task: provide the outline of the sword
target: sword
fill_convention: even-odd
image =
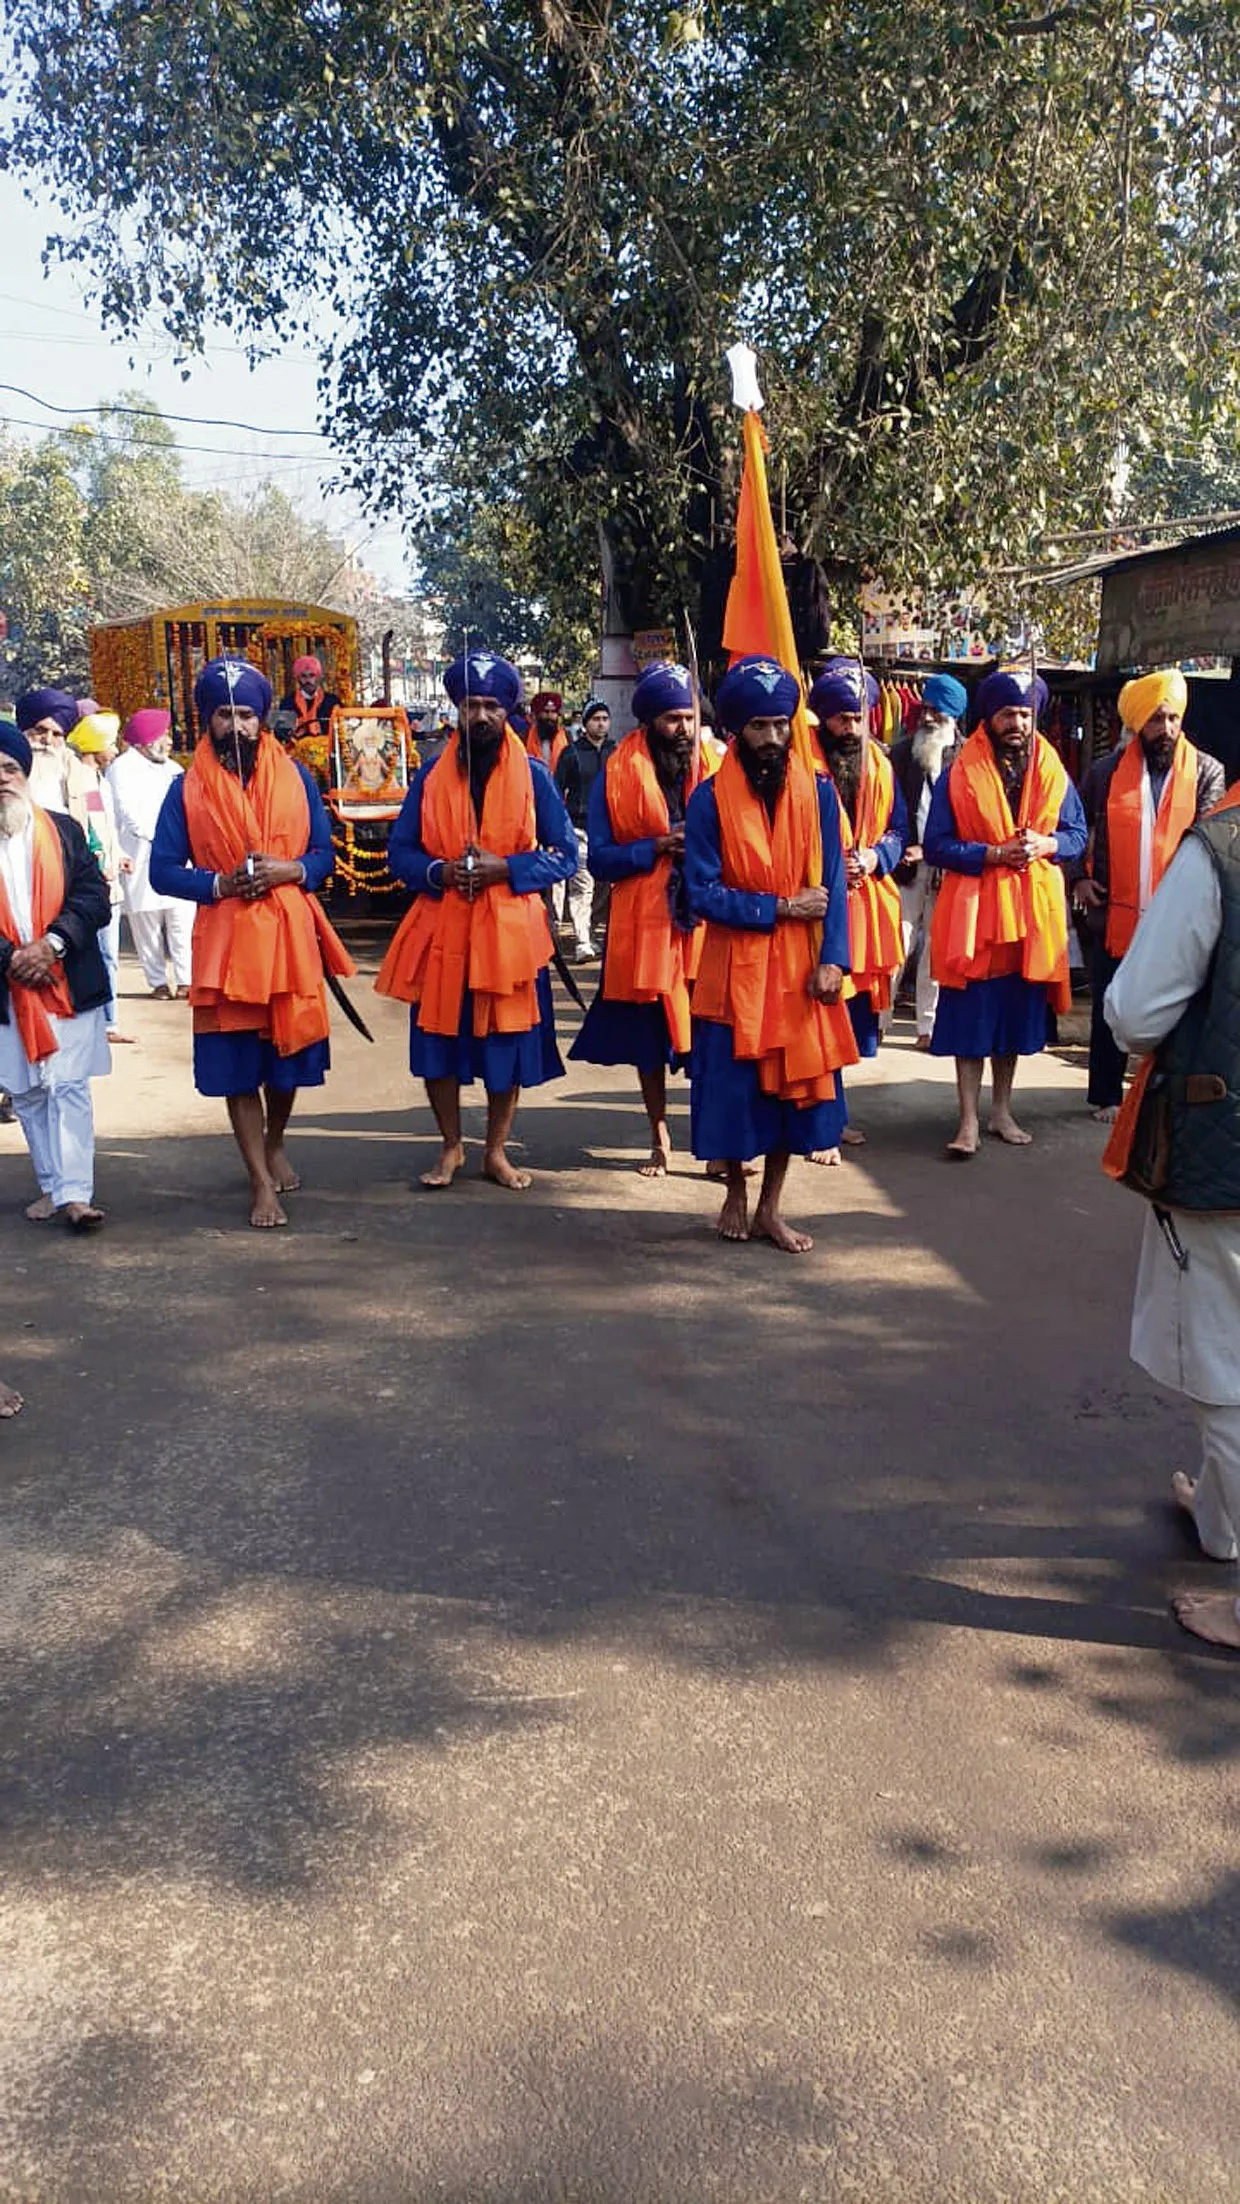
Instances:
[[[364,1039],[373,1044],[374,1036],[370,1031],[336,975],[330,972],[324,963],[323,970],[323,977],[333,996],[349,1021]]]

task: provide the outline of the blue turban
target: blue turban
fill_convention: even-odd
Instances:
[[[66,736],[82,716],[76,699],[55,688],[41,688],[28,691],[16,699],[15,716],[18,728],[23,731],[35,726],[46,718],[53,718]]]
[[[33,752],[29,742],[13,721],[0,717],[0,756],[8,757],[17,764],[24,775],[28,778],[31,772]]]
[[[260,670],[248,661],[229,656],[223,656],[212,660],[204,666],[194,686],[194,703],[201,725],[206,726],[217,709],[234,703],[240,708],[254,711],[265,722],[273,701],[272,687]]]
[[[801,686],[796,676],[769,657],[751,655],[739,659],[726,673],[715,692],[714,703],[717,716],[731,734],[739,733],[751,719],[762,717],[791,717],[801,700]]]
[[[934,674],[926,681],[922,695],[922,702],[924,706],[945,716],[958,721],[964,717],[968,704],[968,695],[963,685],[952,676],[944,674]]]
[[[820,723],[842,713],[863,713],[878,703],[878,682],[853,658],[838,657],[829,661],[811,688],[808,705]]]
[[[496,698],[508,714],[517,704],[521,695],[521,680],[517,669],[505,659],[484,649],[471,650],[455,659],[443,676],[444,686],[452,703],[459,707],[466,694]]]
[[[694,696],[691,675],[682,665],[657,660],[645,668],[634,687],[631,704],[634,717],[639,724],[648,726],[663,713],[693,708]]]
[[[985,724],[1007,706],[1032,707],[1036,716],[1044,709],[1049,700],[1049,692],[1041,677],[1034,677],[1029,668],[999,668],[988,674],[981,683],[974,698],[976,719]]]

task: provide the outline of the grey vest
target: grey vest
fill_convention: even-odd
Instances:
[[[1240,1213],[1240,807],[1202,821],[1190,830],[1209,852],[1221,890],[1222,926],[1206,982],[1158,1051],[1158,1084],[1166,1097],[1169,1144],[1166,1182],[1156,1197],[1160,1205],[1198,1212]]]

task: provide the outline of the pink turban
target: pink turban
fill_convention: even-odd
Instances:
[[[138,710],[126,723],[122,731],[122,739],[128,747],[148,747],[172,730],[171,714],[166,710],[152,707]]]

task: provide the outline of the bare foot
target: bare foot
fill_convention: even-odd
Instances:
[[[842,1165],[842,1156],[840,1147],[836,1146],[829,1148],[811,1152],[807,1160],[812,1164],[824,1167],[838,1167]]]
[[[867,1136],[857,1128],[850,1126],[846,1126],[841,1133],[841,1144],[844,1146],[859,1147],[867,1144]]]
[[[28,1220],[34,1222],[48,1221],[56,1215],[56,1207],[50,1195],[43,1194],[26,1207],[25,1214]]]
[[[706,1163],[703,1174],[709,1179],[720,1182],[726,1182],[728,1171],[728,1165],[726,1159],[717,1159]],[[751,1161],[742,1165],[745,1179],[752,1179],[758,1175],[758,1164]]]
[[[954,1162],[961,1162],[971,1160],[976,1156],[980,1143],[980,1132],[977,1124],[969,1125],[962,1124],[954,1137],[947,1145],[944,1152],[947,1160]]]
[[[1187,1592],[1176,1595],[1172,1601],[1173,1610],[1178,1620],[1187,1631],[1211,1643],[1240,1650],[1240,1616],[1236,1599],[1228,1594]]]
[[[152,989],[152,999],[165,1001],[173,999],[172,990],[164,983]]]
[[[105,1212],[93,1203],[71,1202],[64,1205],[62,1213],[71,1230],[84,1234],[98,1230],[105,1220]]]
[[[921,1052],[929,1052],[932,1044],[932,1035],[919,1033],[915,1040],[915,1049]]]
[[[438,1190],[450,1187],[458,1170],[464,1165],[465,1151],[462,1143],[444,1144],[438,1165],[420,1176],[420,1184],[427,1189]]]
[[[755,1213],[750,1232],[750,1238],[765,1237],[781,1251],[792,1253],[806,1253],[812,1250],[814,1243],[810,1235],[791,1228],[776,1211],[767,1209],[760,1203]]]
[[[282,1146],[278,1148],[270,1148],[266,1150],[268,1170],[273,1185],[278,1193],[289,1193],[299,1190],[302,1183],[299,1176],[290,1163]]]
[[[743,1241],[749,1238],[748,1207],[746,1189],[742,1186],[734,1191],[730,1188],[716,1223],[718,1235],[727,1241]]]
[[[24,1405],[22,1396],[15,1389],[0,1380],[0,1419],[7,1419],[16,1416]]]
[[[1094,1121],[1104,1124],[1112,1124],[1116,1121],[1118,1114],[1118,1106],[1096,1106],[1091,1108],[1090,1114]]]
[[[1033,1136],[1018,1125],[1009,1112],[1001,1115],[992,1114],[988,1126],[988,1137],[995,1139],[1007,1145],[1022,1147],[1033,1143]]]
[[[123,1032],[114,1028],[108,1028],[106,1037],[110,1045],[136,1045],[137,1037]]]
[[[509,1191],[527,1191],[532,1182],[532,1175],[513,1166],[503,1149],[493,1152],[485,1152],[481,1176]]]
[[[655,1178],[667,1174],[672,1152],[670,1133],[666,1125],[660,1125],[653,1134],[650,1157],[636,1167],[638,1174],[644,1178]]]
[[[250,1226],[257,1229],[269,1229],[287,1226],[288,1218],[279,1200],[277,1190],[273,1184],[254,1188],[254,1196],[249,1219]]]
[[[1192,1519],[1203,1554],[1210,1559],[1225,1563],[1234,1563],[1238,1557],[1236,1544],[1234,1539],[1226,1552],[1218,1553],[1205,1544],[1196,1523],[1194,1503],[1197,1481],[1180,1470],[1173,1474],[1171,1481],[1172,1496],[1177,1506]]]

